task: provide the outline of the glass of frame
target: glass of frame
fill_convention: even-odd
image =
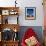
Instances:
[[[34,7],[26,7],[25,10],[25,19],[30,20],[35,20],[36,18],[36,8]]]
[[[9,15],[9,10],[2,10],[2,15]]]

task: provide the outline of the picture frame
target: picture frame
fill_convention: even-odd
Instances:
[[[2,10],[2,15],[9,15],[9,10]]]
[[[25,19],[28,20],[35,20],[36,18],[36,7],[25,7]]]
[[[10,10],[9,13],[10,15],[14,15],[14,10]]]
[[[11,15],[16,15],[17,13],[18,12],[14,10],[10,10],[9,13]]]

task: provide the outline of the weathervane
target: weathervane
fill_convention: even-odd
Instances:
[[[15,0],[15,8],[17,3],[16,1],[18,0]]]

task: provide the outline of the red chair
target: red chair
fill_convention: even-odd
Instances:
[[[27,31],[25,33],[24,37],[22,38],[21,46],[28,46],[26,45],[25,40],[28,39],[30,37],[34,36],[37,39],[37,36],[36,34],[32,28],[27,29]],[[35,46],[41,46],[41,44],[39,42],[37,42],[37,44]],[[38,41],[38,40],[37,41]]]

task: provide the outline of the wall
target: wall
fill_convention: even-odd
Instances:
[[[19,14],[20,12],[19,16],[20,14],[19,18],[19,22],[20,26],[43,26],[43,11],[42,0],[17,0],[17,4],[18,2],[17,7],[18,5],[20,9]],[[36,20],[25,20],[25,7],[36,7]],[[5,7],[9,6],[7,7],[11,6],[15,6],[15,5],[14,1],[16,0],[8,0],[10,1],[6,0],[0,0],[0,6],[4,7],[5,5]],[[21,19],[20,20],[20,18],[21,18]]]
[[[19,21],[21,26],[42,26],[43,24],[43,11],[42,0],[22,0],[20,1],[18,0],[19,3],[18,3],[20,7],[20,16],[19,20],[21,21]],[[36,7],[36,20],[25,20],[25,7]],[[21,18],[21,19],[20,20],[20,18]]]
[[[3,7],[13,7],[14,5],[14,1],[16,0],[0,0],[0,6]]]

